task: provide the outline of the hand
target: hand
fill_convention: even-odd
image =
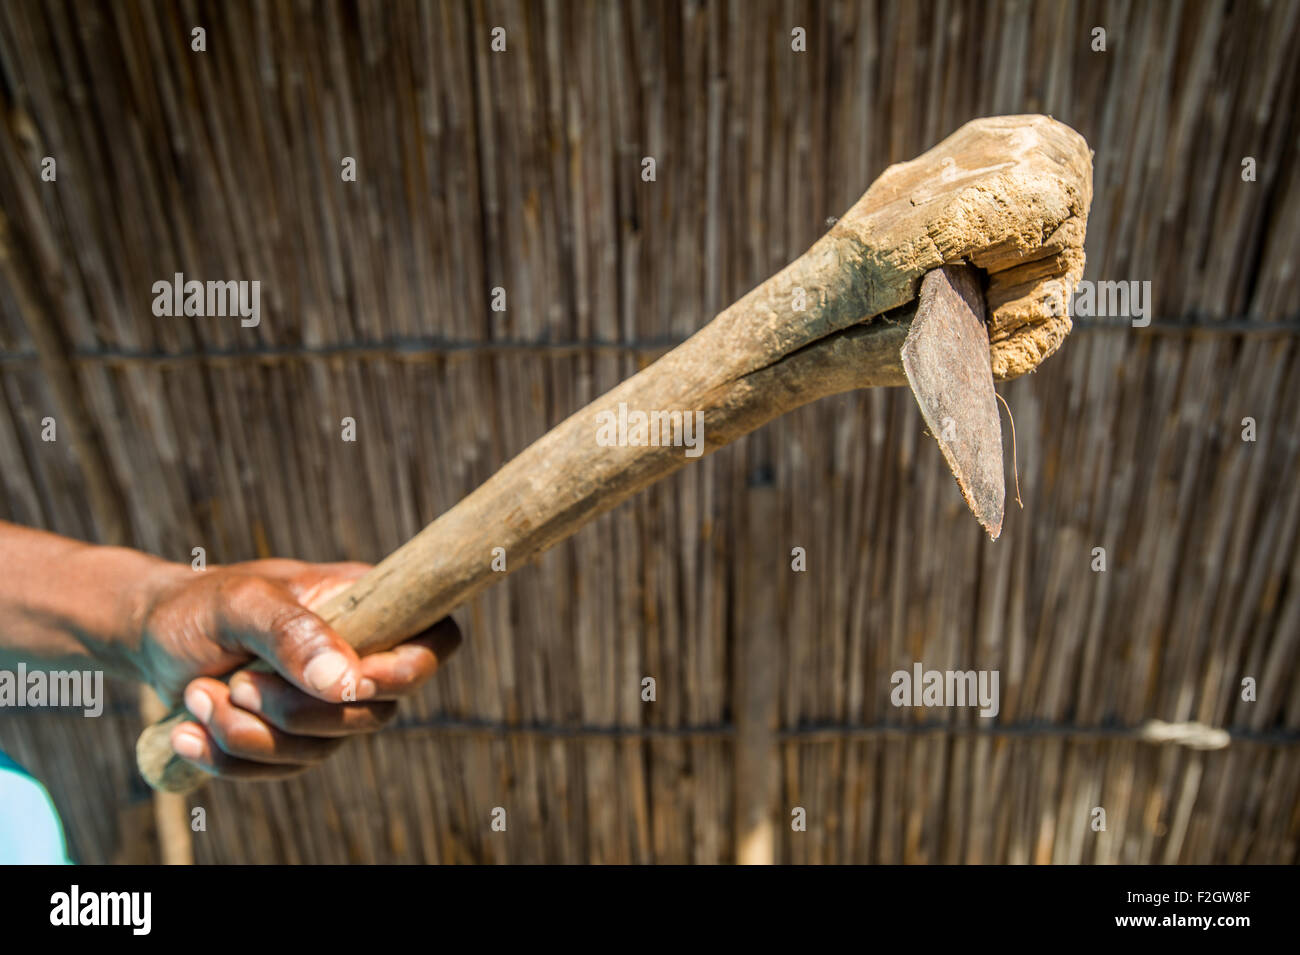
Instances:
[[[150,597],[141,613],[139,667],[144,676],[171,705],[181,698],[198,722],[188,721],[172,730],[172,747],[180,756],[211,774],[241,778],[277,778],[296,774],[331,755],[349,735],[376,731],[396,715],[396,700],[424,683],[461,642],[457,626],[447,617],[421,635],[393,649],[360,657],[321,619],[307,609],[346,588],[370,568],[357,563],[313,564],[290,560],[260,560],[196,571],[169,564],[164,578],[150,583]],[[216,678],[257,657],[267,661],[277,672],[239,672],[227,685]]]

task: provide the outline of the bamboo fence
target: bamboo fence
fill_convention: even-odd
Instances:
[[[998,543],[982,537],[905,390],[850,394],[803,409],[653,488],[458,611],[467,644],[389,732],[353,743],[324,768],[285,784],[213,785],[189,798],[207,817],[187,848],[199,862],[912,862],[1119,863],[1294,862],[1300,854],[1300,362],[1296,251],[1300,243],[1299,4],[1288,2],[696,2],[84,3],[0,3],[0,197],[10,248],[0,287],[0,517],[189,561],[199,545],[212,563],[277,556],[379,559],[562,418],[647,363],[802,251],[892,162],[913,157],[974,116],[1043,111],[1079,129],[1096,151],[1087,279],[1151,282],[1152,325],[1086,319],[1040,373],[1000,387],[1014,415],[1021,496]],[[109,712],[96,722],[49,713],[0,713],[0,746],[47,781],[82,862],[162,859],[151,797],[134,773],[132,746],[141,724],[135,687],[113,685]],[[889,674],[912,666],[1000,671],[1000,714],[894,708]],[[153,282],[185,278],[261,281],[262,320],[153,316]],[[55,443],[39,438],[46,415],[67,426]],[[341,180],[342,157],[356,159],[357,181]],[[40,178],[44,156],[57,159],[57,181]],[[356,420],[357,441],[340,440],[342,418]]]

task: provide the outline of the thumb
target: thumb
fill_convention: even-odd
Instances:
[[[329,702],[349,702],[367,699],[375,694],[374,682],[361,676],[358,655],[325,621],[301,605],[288,589],[261,578],[252,578],[230,597],[222,609],[220,627],[226,640],[269,663],[284,678],[308,694]]]

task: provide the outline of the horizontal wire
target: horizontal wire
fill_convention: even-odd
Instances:
[[[1183,745],[1198,749],[1221,749],[1234,742],[1274,746],[1300,746],[1300,729],[1253,730],[1239,727],[1214,727],[1194,722],[1173,723],[1152,719],[1136,725],[1080,725],[1030,721],[986,726],[931,723],[895,724],[810,723],[772,730],[774,739],[803,743],[830,742],[859,739],[896,739],[935,736],[967,738],[1056,738],[1082,740],[1114,740]],[[734,722],[671,727],[647,726],[604,726],[544,723],[522,724],[448,717],[402,719],[387,728],[396,732],[570,740],[638,740],[675,739],[697,741],[728,741],[739,735]],[[0,714],[13,718],[34,717],[84,718],[76,707],[0,708]],[[101,715],[108,718],[139,720],[138,709],[124,703],[105,706]]]
[[[484,341],[417,337],[411,338],[327,344],[264,345],[251,348],[186,349],[173,352],[124,348],[74,349],[69,356],[74,362],[116,365],[147,364],[225,363],[254,361],[319,360],[343,357],[408,359],[413,360],[464,355],[498,355],[540,353],[552,357],[593,353],[646,354],[665,352],[685,342],[684,336],[621,341],[591,340],[548,341],[544,340]],[[1133,327],[1129,319],[1074,319],[1076,332],[1132,331],[1140,335],[1300,335],[1300,318],[1282,321],[1256,322],[1244,318],[1154,322],[1144,327]],[[35,351],[0,352],[0,364],[35,364],[41,359]]]
[[[967,738],[1063,738],[1085,740],[1128,740],[1155,744],[1172,743],[1199,749],[1221,749],[1231,741],[1278,746],[1300,745],[1300,730],[1256,731],[1237,728],[1218,728],[1196,723],[1169,723],[1151,720],[1136,726],[1086,726],[1073,724],[1025,723],[995,725],[987,727],[934,724],[810,724],[774,730],[773,736],[779,740],[801,742],[831,742],[849,739],[906,738],[921,736],[953,736]],[[730,723],[680,727],[607,727],[552,724],[515,724],[447,718],[403,720],[393,725],[394,730],[417,733],[583,740],[610,739],[653,739],[724,740],[736,737],[738,727]]]

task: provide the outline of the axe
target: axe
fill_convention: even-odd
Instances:
[[[714,451],[798,406],[852,389],[909,384],[968,505],[992,539],[1001,532],[1004,498],[1002,444],[993,384],[1031,371],[1059,346],[1072,327],[1065,304],[1083,272],[1083,238],[1091,196],[1091,151],[1079,133],[1043,115],[975,119],[915,160],[890,166],[851,209],[801,257],[727,308],[685,342],[555,427],[342,593],[312,609],[362,654],[387,649],[423,630],[503,575],[491,567],[494,548],[504,548],[510,568],[525,564],[630,496],[694,459],[684,446],[683,419],[697,421],[698,455]],[[169,732],[191,716],[182,707],[141,734],[136,753],[141,774],[156,789],[182,793],[200,785],[206,774],[173,754]]]

